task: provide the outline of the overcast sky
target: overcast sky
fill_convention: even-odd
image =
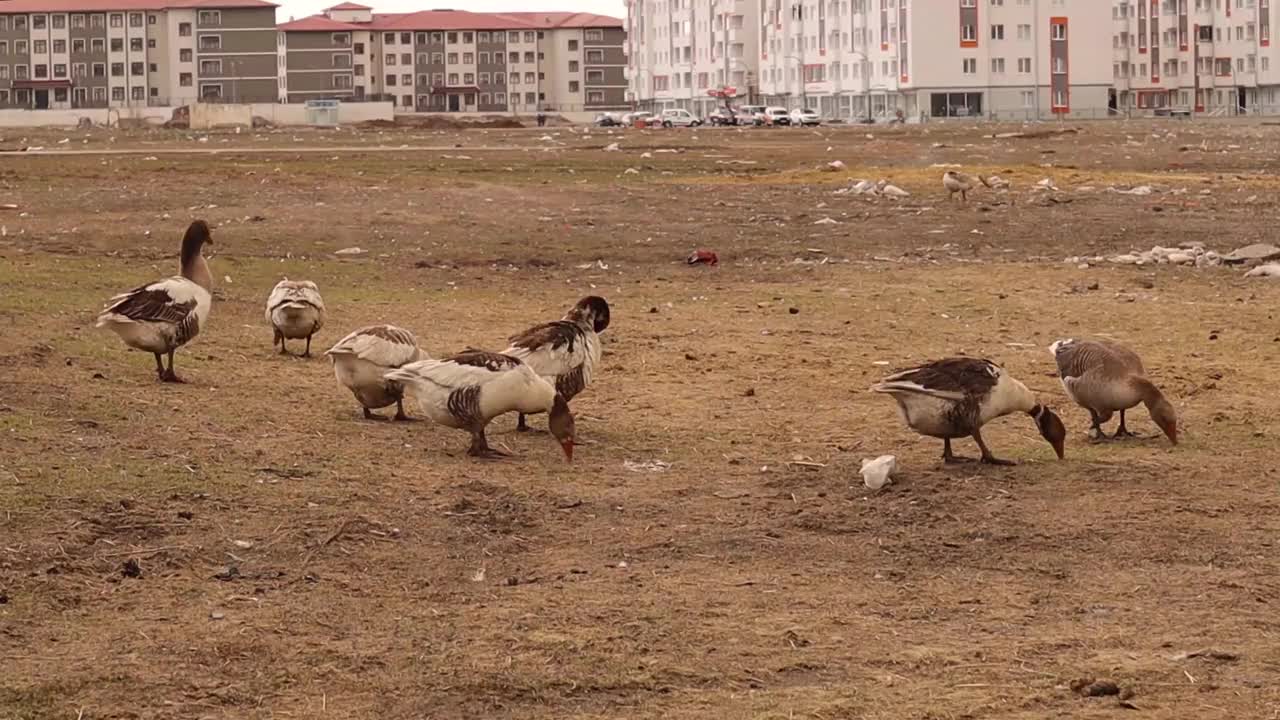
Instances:
[[[371,0],[354,0],[373,7],[376,12],[406,12],[438,8],[463,9],[475,12],[526,11],[553,11],[592,12],[621,18],[625,16],[624,0]],[[281,6],[277,14],[279,21],[284,22],[290,17],[300,18],[317,13],[327,7],[337,4],[341,0],[276,0]]]

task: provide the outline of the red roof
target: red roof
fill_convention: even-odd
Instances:
[[[501,14],[507,17],[531,24],[543,28],[572,28],[623,27],[624,23],[622,19],[591,13],[551,12],[511,12]]]
[[[369,6],[362,5],[351,2],[342,2],[342,3],[326,9],[326,11],[335,11],[372,10]]]
[[[278,30],[293,32],[338,32],[364,30],[368,29],[366,25],[343,22],[332,20],[322,15],[313,15],[299,20],[278,24]]]
[[[380,30],[455,30],[530,29],[529,23],[517,19],[494,13],[481,13],[453,10],[428,10],[411,13],[376,15],[371,26]]]
[[[114,11],[149,10],[161,10],[171,8],[275,8],[277,4],[264,0],[8,0],[0,3],[0,12],[6,13],[59,12],[81,13]]]

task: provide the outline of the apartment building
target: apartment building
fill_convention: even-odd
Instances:
[[[277,33],[274,20],[275,4],[261,0],[8,0],[0,3],[0,107],[40,108],[115,107],[186,104],[200,98],[244,102],[273,102],[277,95]]]
[[[703,115],[720,103],[725,92],[742,100],[750,100],[757,82],[760,0],[629,0],[626,30],[628,58],[628,100],[645,107],[682,107]]]
[[[1273,0],[1113,0],[1113,73],[1115,88],[1112,105],[1122,112],[1154,112],[1167,109],[1214,114],[1237,114],[1245,112],[1277,112],[1280,99],[1280,55],[1271,42]]]
[[[729,3],[730,36],[739,16],[752,37],[740,40],[746,60],[732,64],[734,81],[753,76],[748,95],[761,101],[790,107],[809,106],[829,117],[1001,117],[1104,116],[1107,111],[1112,79],[1106,64],[1108,35],[1098,29],[1112,26],[1108,3],[1074,0],[693,0],[631,0],[627,25],[631,35],[628,74],[632,96],[641,104],[702,109],[695,87],[685,89],[687,75],[701,85],[701,49],[713,48],[723,29],[715,23],[718,3]]]
[[[616,110],[626,108],[625,39],[622,20],[588,13],[478,13],[448,9],[391,14],[376,13],[368,7],[346,1],[317,15],[280,25],[284,73],[280,99],[291,102],[322,98],[392,100],[400,110],[444,112],[531,112],[540,108],[564,111]]]

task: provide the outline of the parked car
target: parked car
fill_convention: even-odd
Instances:
[[[761,105],[744,105],[739,107],[737,112],[741,119],[739,124],[745,124],[762,125],[766,122],[764,114],[766,107]]]
[[[599,127],[615,127],[622,124],[622,119],[618,114],[610,112],[604,112],[597,115],[593,123]]]
[[[782,107],[772,106],[764,109],[764,123],[768,125],[779,126],[789,126],[791,123],[790,115],[786,109]]]
[[[717,125],[728,126],[751,122],[750,116],[741,116],[738,111],[731,109],[722,107],[711,112],[707,117],[708,122],[712,125]]]
[[[817,112],[811,109],[804,108],[792,110],[790,114],[790,121],[793,126],[816,126],[821,124],[821,120]]]
[[[631,127],[637,120],[643,119],[647,121],[653,118],[654,114],[648,111],[634,111],[621,116],[620,121],[623,126]]]
[[[662,125],[667,128],[676,127],[696,127],[702,125],[702,120],[685,109],[668,109],[663,111],[661,118]]]

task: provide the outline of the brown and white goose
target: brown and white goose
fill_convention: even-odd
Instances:
[[[106,327],[117,333],[128,346],[151,353],[155,356],[157,374],[160,381],[183,383],[174,370],[174,352],[196,337],[206,323],[211,306],[211,275],[202,251],[204,244],[212,242],[209,226],[200,219],[190,224],[182,240],[180,256],[180,275],[160,280],[113,297],[96,320],[96,327]],[[168,354],[168,367],[163,366],[163,354]]]
[[[306,347],[302,357],[311,357],[310,348],[313,335],[323,327],[326,317],[326,310],[316,283],[309,281],[291,281],[286,278],[276,285],[267,299],[265,315],[274,332],[273,345],[280,345],[280,354],[287,354],[286,339],[306,339]]]
[[[1120,418],[1119,426],[1112,438],[1135,437],[1125,425],[1125,411],[1141,403],[1145,405],[1152,419],[1173,444],[1177,445],[1177,416],[1172,405],[1149,379],[1139,356],[1127,347],[1106,341],[1085,341],[1066,339],[1051,343],[1050,350],[1056,361],[1063,386],[1070,399],[1091,412],[1092,424],[1089,434],[1093,440],[1106,439],[1102,427],[1118,410]]]
[[[346,336],[325,353],[332,361],[337,381],[351,391],[362,407],[364,418],[372,420],[384,420],[370,411],[395,404],[398,409],[394,419],[400,421],[412,420],[403,411],[403,385],[386,379],[386,373],[409,363],[418,361],[426,357],[419,347],[415,336],[410,331],[391,325],[375,325],[359,329]]]
[[[1060,460],[1064,455],[1065,428],[1056,414],[1040,403],[1029,389],[993,362],[982,359],[955,357],[941,360],[893,374],[871,388],[875,392],[889,393],[897,402],[901,416],[908,426],[920,434],[944,440],[943,461],[949,463],[966,461],[952,454],[951,439],[973,437],[981,452],[981,462],[1009,466],[1015,463],[994,457],[982,439],[980,429],[991,420],[1015,412],[1024,412],[1032,416],[1040,433],[1053,447]]]
[[[597,296],[587,296],[578,301],[561,320],[538,325],[510,338],[511,345],[503,351],[504,355],[519,358],[539,375],[547,379],[567,402],[583,391],[591,381],[600,362],[602,350],[599,336],[610,324],[610,308],[605,299]],[[517,431],[526,431],[525,412],[518,415]]]
[[[948,169],[943,176],[943,184],[948,193],[948,201],[954,200],[954,196],[958,193],[963,201],[967,201],[967,192],[977,187],[979,183],[987,187],[991,187],[988,181],[980,175],[976,176]]]
[[[525,413],[549,412],[549,430],[560,444],[567,459],[571,462],[574,445],[574,419],[563,396],[557,393],[552,384],[519,359],[502,354],[469,349],[461,353],[442,359],[415,362],[386,374],[387,380],[403,385],[425,414],[438,424],[468,431],[473,437],[467,454],[480,457],[500,456],[506,454],[488,447],[484,428],[498,415],[514,411]]]

